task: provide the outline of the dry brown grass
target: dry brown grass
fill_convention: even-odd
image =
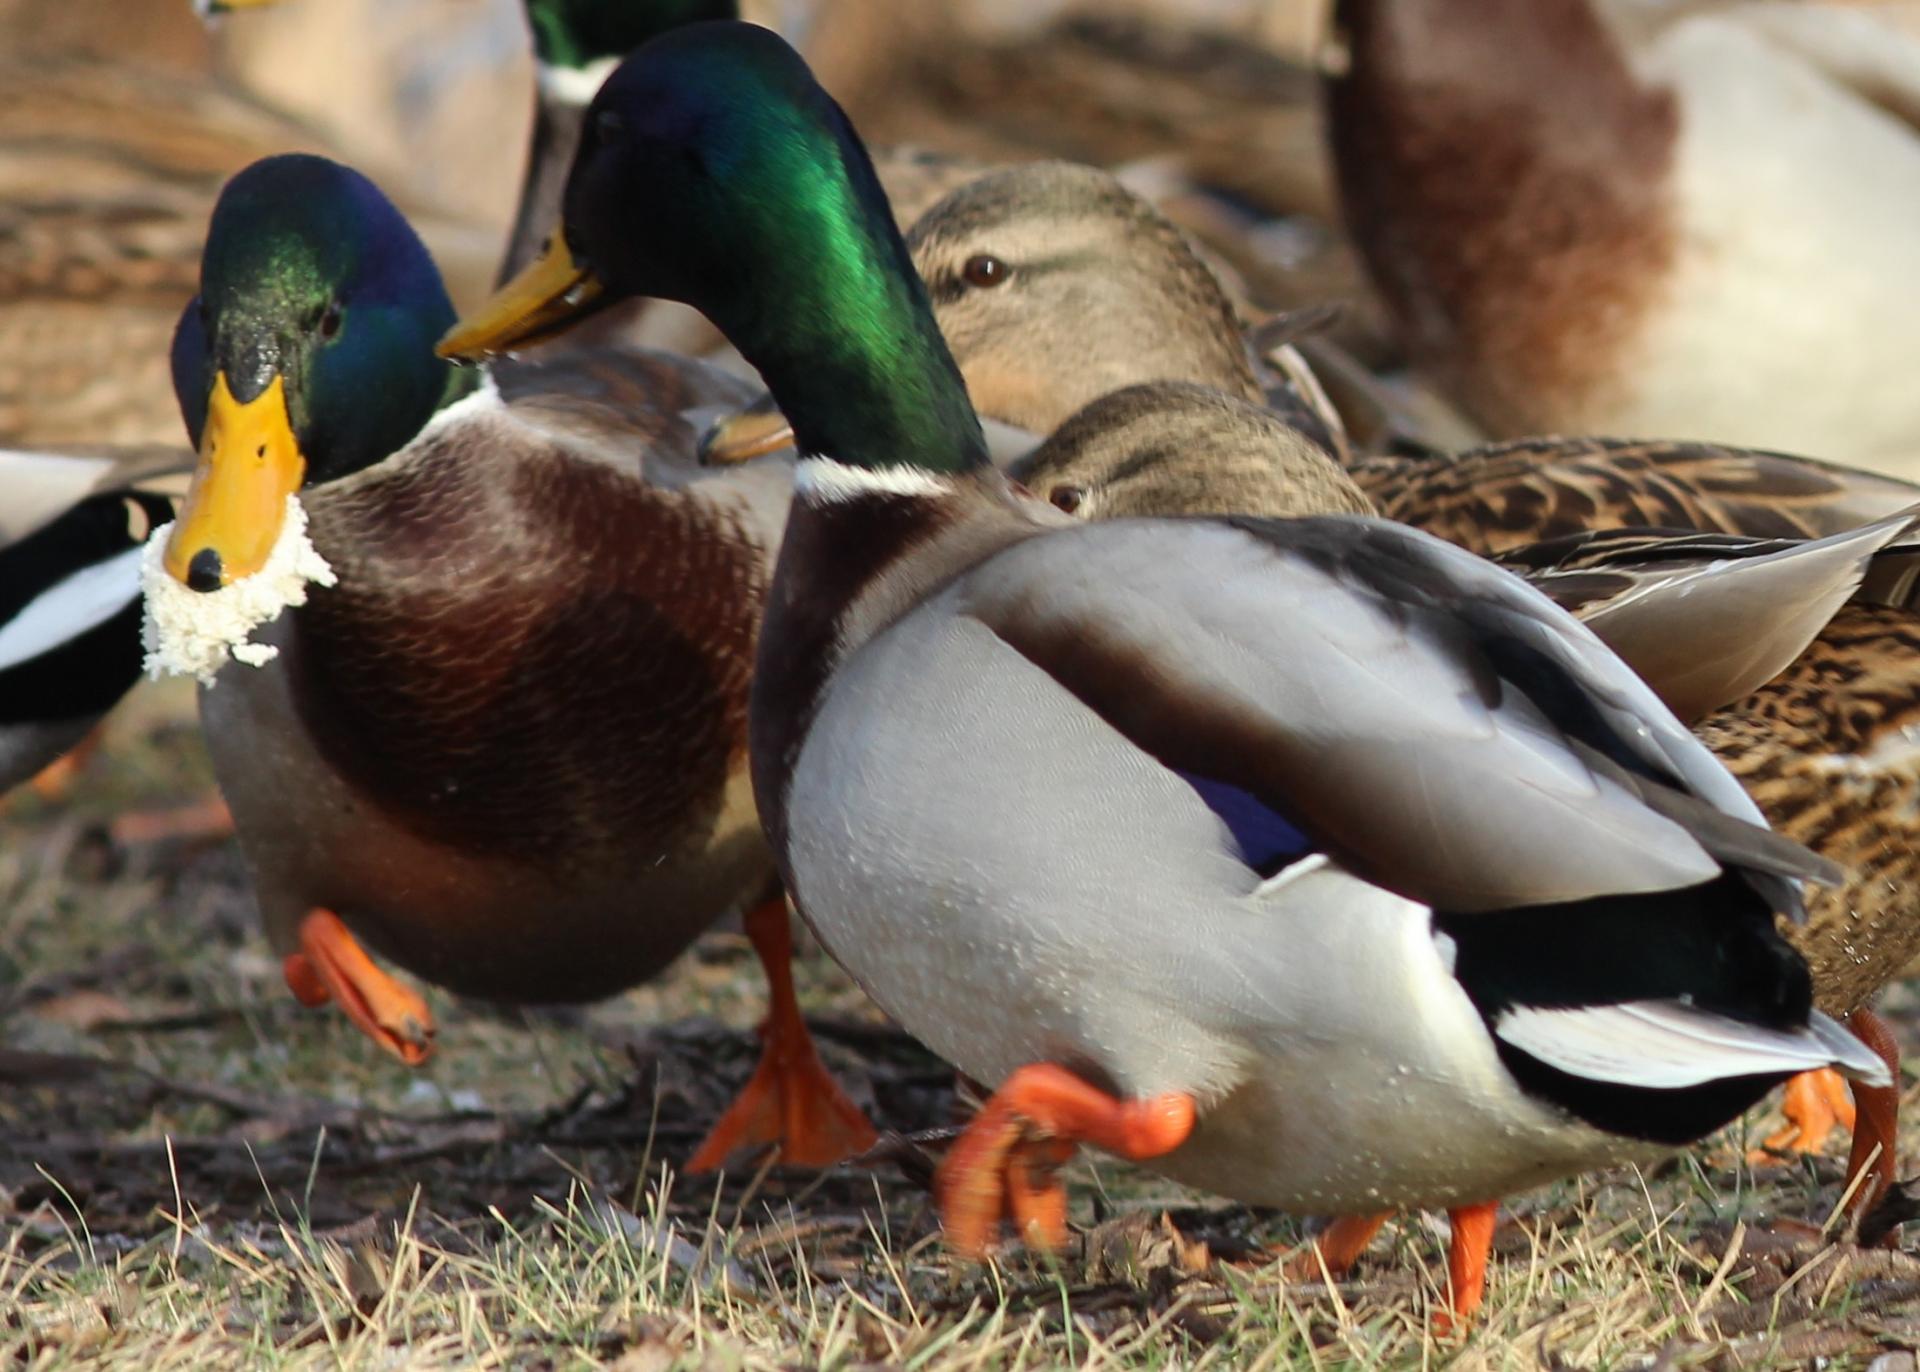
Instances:
[[[932,1145],[895,1138],[869,1164],[815,1177],[765,1169],[717,1183],[672,1172],[751,1062],[758,984],[743,939],[718,932],[659,983],[583,1012],[526,1015],[440,1000],[442,1052],[418,1073],[384,1059],[334,1016],[298,1009],[258,936],[237,858],[228,846],[115,848],[101,826],[122,807],[181,800],[206,774],[178,693],[148,698],[67,806],[18,802],[0,825],[0,1364],[12,1366],[617,1367],[1326,1367],[1330,1366],[1761,1367],[1858,1365],[1920,1340],[1920,1261],[1826,1242],[1818,1229],[1837,1201],[1838,1162],[1828,1158],[1752,1174],[1733,1135],[1650,1174],[1605,1174],[1515,1199],[1502,1223],[1486,1315],[1465,1345],[1433,1343],[1424,1322],[1442,1276],[1439,1226],[1415,1217],[1391,1227],[1349,1283],[1287,1283],[1273,1255],[1300,1241],[1298,1222],[1211,1200],[1106,1161],[1082,1161],[1072,1175],[1081,1239],[1055,1263],[1013,1254],[986,1268],[952,1262],[939,1246],[926,1192]],[[907,1134],[951,1123],[951,1074],[881,1022],[830,965],[814,957],[801,972],[828,1054],[885,1125]]]

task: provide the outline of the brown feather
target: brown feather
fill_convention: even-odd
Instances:
[[[1543,437],[1486,446],[1451,457],[1372,457],[1355,462],[1350,473],[1383,514],[1485,555],[1591,530],[1638,527],[1791,538],[1821,537],[1857,526],[1920,502],[1920,486],[1798,457],[1698,443]]]

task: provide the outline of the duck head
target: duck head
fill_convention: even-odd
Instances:
[[[1107,172],[1070,163],[1040,161],[992,173],[954,191],[925,213],[906,237],[917,268],[927,284],[940,324],[982,415],[1045,434],[1094,398],[1122,387],[1162,379],[1190,381],[1256,401],[1261,397],[1233,306],[1215,276],[1175,225]]]
[[[585,108],[619,59],[659,34],[693,22],[736,18],[737,0],[524,0],[535,53],[538,95],[531,144],[512,236],[503,263],[503,279],[522,269],[538,253],[543,235],[558,216],[560,197],[578,139]]]
[[[1016,464],[1010,473],[1040,497],[1078,518],[1248,515],[1275,518],[1331,514],[1374,514],[1374,505],[1328,451],[1261,405],[1191,382],[1163,381],[1125,387],[1094,400],[1059,426],[1039,448]]]
[[[844,115],[788,44],[769,31],[743,22],[685,26],[652,41],[621,63],[590,105],[563,197],[562,223],[535,261],[441,342],[443,356],[477,357],[523,345],[564,329],[618,299],[651,295],[681,301],[703,311],[763,375],[804,450],[861,465],[966,469],[986,461],[980,429],[864,148]]]
[[[165,568],[195,590],[212,591],[259,570],[279,536],[289,494],[366,467],[404,446],[444,402],[470,382],[434,355],[433,342],[455,316],[436,267],[412,228],[372,182],[348,168],[315,156],[287,155],[256,162],[229,181],[215,207],[202,260],[201,290],[182,313],[171,352],[175,393],[200,459],[166,552]]]

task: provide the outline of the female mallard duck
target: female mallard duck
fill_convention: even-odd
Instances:
[[[1897,1048],[1886,1026],[1866,1007],[1920,950],[1920,917],[1911,894],[1920,888],[1920,774],[1901,742],[1920,705],[1920,623],[1912,599],[1915,547],[1901,518],[1883,526],[1902,535],[1894,546],[1867,531],[1803,545],[1655,531],[1621,531],[1536,544],[1501,559],[1562,605],[1578,613],[1648,681],[1744,786],[1773,826],[1844,868],[1844,885],[1808,893],[1808,925],[1781,931],[1809,962],[1817,1007],[1843,1019],[1897,1069]],[[1373,511],[1365,495],[1322,448],[1260,406],[1189,383],[1152,383],[1104,396],[1070,419],[1013,472],[1049,503],[1085,518],[1236,514],[1269,517]],[[1849,1182],[1876,1159],[1852,1209],[1865,1212],[1891,1179],[1899,1093],[1855,1085],[1862,1106],[1849,1159]],[[1767,1145],[1817,1152],[1835,1120],[1831,1082],[1797,1079],[1789,1085],[1789,1128]],[[1854,1128],[1853,1102],[1840,1099],[1844,1122]],[[1349,1261],[1359,1248],[1334,1244]]]
[[[1920,136],[1912,117],[1920,87],[1920,44],[1864,11],[1817,5],[1684,7],[1635,34],[1593,0],[1337,0],[1332,23],[1344,50],[1326,89],[1329,126],[1347,223],[1411,353],[1495,436],[1548,432],[1654,434],[1812,451],[1900,476],[1920,476],[1920,399],[1902,363],[1920,347],[1920,244],[1906,227],[1920,217]]]
[[[1740,787],[1592,634],[1517,579],[1421,533],[1370,519],[1073,522],[991,470],[972,407],[857,136],[791,49],[765,29],[713,24],[661,37],[626,60],[597,94],[566,190],[560,271],[505,293],[442,342],[450,354],[485,354],[561,328],[600,298],[662,294],[700,307],[765,377],[805,452],[757,659],[752,742],[756,797],[791,894],[834,954],[905,1027],[997,1092],[942,1167],[941,1200],[955,1242],[983,1248],[1008,1199],[1042,1241],[1059,1238],[1065,1195],[1043,1170],[1059,1142],[1087,1141],[1237,1198],[1318,1212],[1428,1203],[1454,1208],[1453,1308],[1463,1316],[1479,1302],[1494,1197],[1587,1167],[1654,1154],[1717,1127],[1792,1072],[1834,1063],[1884,1086],[1886,1065],[1812,1005],[1806,965],[1773,928],[1829,865],[1767,829]]]
[[[1109,173],[1074,163],[1038,162],[992,172],[953,190],[914,222],[906,238],[981,417],[1026,436],[1027,447],[1095,397],[1144,379],[1190,380],[1251,397],[1263,395],[1293,423],[1337,451],[1345,451],[1340,422],[1297,357],[1283,351],[1281,372],[1258,368],[1240,334],[1239,316],[1220,279],[1174,223]],[[746,415],[720,421],[703,442],[708,461],[738,461],[791,443],[791,430]]]
[[[281,555],[292,509],[304,509],[324,585],[270,622],[248,660],[279,650],[263,667],[227,664],[201,694],[206,738],[290,986],[310,1004],[332,998],[374,1040],[410,1063],[429,1051],[433,1022],[422,999],[380,970],[359,944],[455,991],[514,1001],[579,1001],[616,992],[657,972],[719,914],[742,900],[765,901],[748,925],[776,986],[761,1074],[698,1159],[714,1164],[738,1142],[782,1135],[789,1161],[826,1162],[870,1141],[872,1132],[818,1064],[790,992],[785,911],[752,804],[746,757],[747,690],[758,618],[788,499],[785,465],[703,474],[693,462],[688,407],[740,399],[742,384],[685,359],[601,349],[465,372],[433,355],[454,315],[432,260],[399,213],[365,177],[324,159],[292,155],[259,162],[228,183],[209,226],[199,294],[182,316],[172,359],[179,397],[201,464],[147,587],[155,617],[205,604],[211,616]]]
[[[979,414],[1043,436],[1101,394],[1133,384],[1175,379],[1205,385],[1249,401],[1265,399],[1285,419],[1338,453],[1337,431],[1309,375],[1292,368],[1281,386],[1254,367],[1226,290],[1176,227],[1108,174],[1056,162],[1004,169],[952,193],[915,223],[908,242]],[[1367,456],[1354,461],[1353,476],[1383,514],[1485,554],[1604,526],[1651,526],[1777,537],[1820,537],[1884,517],[1920,500],[1920,486],[1801,458],[1705,444],[1552,437],[1524,439],[1453,454]],[[730,454],[725,438],[753,426],[722,424],[708,454],[720,460],[758,450],[745,444]],[[1088,248],[1070,255],[1055,251],[1061,241]]]

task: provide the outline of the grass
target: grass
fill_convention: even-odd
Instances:
[[[441,1051],[417,1072],[384,1058],[335,1015],[294,1005],[256,929],[243,869],[230,845],[114,845],[103,826],[127,806],[179,803],[208,779],[182,693],[153,691],[118,719],[107,751],[64,805],[17,800],[0,824],[0,1366],[678,1368],[1356,1367],[1742,1368],[1859,1366],[1920,1340],[1920,1260],[1830,1241],[1820,1232],[1838,1201],[1839,1162],[1831,1156],[1753,1172],[1740,1129],[1644,1175],[1603,1173],[1513,1199],[1501,1221],[1488,1308],[1466,1343],[1434,1342],[1425,1321],[1444,1275],[1441,1225],[1416,1216],[1392,1224],[1348,1282],[1286,1281],[1277,1258],[1306,1234],[1301,1222],[1198,1195],[1101,1159],[1071,1169],[1078,1240],[1053,1262],[1009,1250],[987,1267],[953,1261],[940,1246],[927,1191],[937,1132],[957,1119],[950,1073],[884,1023],[824,958],[805,960],[801,988],[829,1059],[892,1135],[870,1164],[813,1176],[763,1167],[718,1182],[673,1171],[751,1065],[760,987],[743,938],[715,932],[659,982],[584,1011],[520,1013],[437,998]],[[1889,1007],[1903,1028],[1915,1019],[1910,995]],[[1754,1137],[1778,1121],[1764,1110],[1743,1126]]]

